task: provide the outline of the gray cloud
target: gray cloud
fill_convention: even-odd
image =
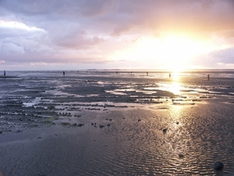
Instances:
[[[81,33],[75,33],[73,34],[69,34],[68,36],[64,36],[60,38],[56,38],[56,43],[58,46],[71,48],[78,49],[90,48],[91,47],[94,45],[96,45],[105,40],[101,39],[103,38],[95,37],[88,37],[84,35]]]
[[[96,25],[103,25],[110,28],[115,35],[125,31],[129,31],[130,28],[135,27],[141,28],[146,24],[155,30],[173,30],[196,31],[213,31],[233,28],[234,24],[230,22],[234,17],[233,5],[232,1],[226,0],[222,1],[214,0],[207,1],[203,0],[193,1],[179,0],[175,2],[171,0],[165,1],[160,0],[156,1],[149,0],[141,1],[130,0],[126,1],[108,0],[84,0],[74,1],[70,0],[64,1],[60,0],[54,1],[56,0],[47,1],[43,0],[39,1],[34,0],[28,1],[27,0],[21,1],[14,0],[10,1],[2,0],[1,5],[6,9],[29,21],[31,23],[35,25],[44,25],[45,28],[52,21],[56,21],[58,26],[61,21],[66,20],[66,22],[76,22],[87,28],[95,28]],[[42,19],[44,22],[34,21],[34,19]]]
[[[1,6],[10,11],[16,13],[14,14],[25,16],[26,19],[29,16],[47,16],[47,20],[65,19],[69,17],[72,20],[88,20],[90,19],[80,19],[86,17],[91,18],[91,20],[98,20],[102,24],[102,20],[109,16],[116,20],[118,16],[125,23],[131,19],[135,21],[136,26],[139,19],[139,22],[145,21],[151,23],[151,22],[161,24],[165,23],[165,27],[170,21],[172,25],[179,26],[176,24],[188,24],[190,20],[192,24],[196,25],[200,23],[206,27],[211,25],[211,27],[217,26],[216,23],[230,26],[234,26],[229,20],[234,18],[233,15],[234,14],[232,1],[228,0],[219,1],[217,0],[199,0],[195,1],[179,0],[175,1],[171,0],[163,1],[165,0],[147,0],[143,1],[129,0],[127,1],[123,0],[119,1],[115,0],[79,0],[75,1],[69,0],[64,1],[60,0],[39,0],[41,1],[33,0],[23,0],[25,1],[13,0],[11,1],[1,0]],[[126,16],[130,16],[132,18],[126,18]],[[116,21],[120,23],[120,20]]]
[[[1,53],[4,54],[9,54],[13,55],[18,54],[24,54],[25,52],[24,53],[24,49],[23,47],[18,45],[14,43],[9,42],[5,42],[1,44]]]
[[[210,53],[212,59],[213,58],[217,63],[220,62],[230,64],[230,63],[234,63],[234,48],[228,48],[226,49],[220,50]]]
[[[41,1],[35,0],[11,0],[13,1],[1,0],[0,5],[6,9],[15,13],[17,13],[28,16],[47,15],[51,15],[55,14],[61,16],[79,15],[91,17],[96,17],[102,15],[103,15],[109,12],[113,9],[115,9],[115,4],[117,3],[113,0],[77,0],[78,1],[70,0],[49,0],[51,1],[45,0],[39,0]]]
[[[182,0],[146,0],[142,1],[138,0],[44,0],[0,0],[0,21],[16,21],[25,25],[32,29],[18,28],[14,28],[0,25],[0,32],[1,60],[6,60],[6,62],[32,62],[36,61],[51,62],[100,62],[104,57],[106,51],[110,52],[106,43],[108,43],[113,52],[126,44],[118,42],[122,36],[132,36],[159,35],[167,32],[186,33],[204,37],[214,35],[223,39],[232,44],[234,35],[234,0],[198,0],[194,1]],[[233,55],[226,51],[220,51],[222,57],[217,54],[210,54],[209,57],[220,58],[215,61],[232,62]],[[100,56],[95,59],[95,54]],[[32,30],[33,27],[38,30]]]

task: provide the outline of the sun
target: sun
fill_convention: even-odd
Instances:
[[[204,55],[205,53],[209,52],[207,47],[205,45],[207,44],[202,40],[198,40],[191,37],[178,35],[169,35],[159,40],[159,42],[155,49],[155,56],[154,61],[159,64],[163,66],[163,68],[171,70],[175,72],[177,72],[182,70],[191,69],[193,66],[193,61],[200,56]]]
[[[162,60],[162,63],[165,67],[174,71],[177,71],[185,69],[189,67],[190,66],[190,62],[198,56],[204,53],[205,53],[204,46],[201,41],[191,40],[193,39],[185,37],[179,36],[168,36],[162,40],[161,41],[158,47],[157,58]]]
[[[156,37],[150,36],[146,37],[142,37],[137,40],[128,47],[124,48],[124,49],[114,53],[109,57],[112,60],[126,60],[130,62],[136,61],[143,64],[147,63],[147,65],[154,69],[167,69],[173,71],[171,72],[178,71],[193,68],[193,64],[195,60],[199,57],[203,56],[213,50],[214,48],[211,47],[207,41],[193,37],[188,36],[168,34],[161,37]]]

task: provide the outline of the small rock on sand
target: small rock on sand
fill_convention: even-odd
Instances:
[[[214,169],[217,170],[222,170],[224,166],[222,162],[216,162],[214,165]]]
[[[183,154],[179,154],[179,158],[184,158],[184,155]]]
[[[106,126],[102,125],[99,125],[100,128],[104,128]]]
[[[81,127],[85,125],[83,124],[81,124],[81,123],[76,126]]]
[[[62,122],[61,125],[66,126],[71,125],[67,122]]]

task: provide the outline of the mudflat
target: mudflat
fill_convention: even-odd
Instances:
[[[72,72],[63,76],[58,76],[59,72],[20,72],[17,78],[4,78],[0,80],[1,90],[0,122],[1,126],[0,143],[0,171],[3,176],[14,175],[133,175],[234,175],[233,149],[234,139],[233,79],[227,77],[212,77],[208,82],[205,77],[189,75],[174,80],[165,76],[126,75],[83,73]],[[214,171],[214,165],[218,160],[225,165],[222,171]]]

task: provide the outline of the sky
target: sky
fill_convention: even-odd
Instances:
[[[145,0],[0,0],[0,70],[69,70],[92,69],[172,69],[176,70],[185,69],[234,69],[234,0]]]

